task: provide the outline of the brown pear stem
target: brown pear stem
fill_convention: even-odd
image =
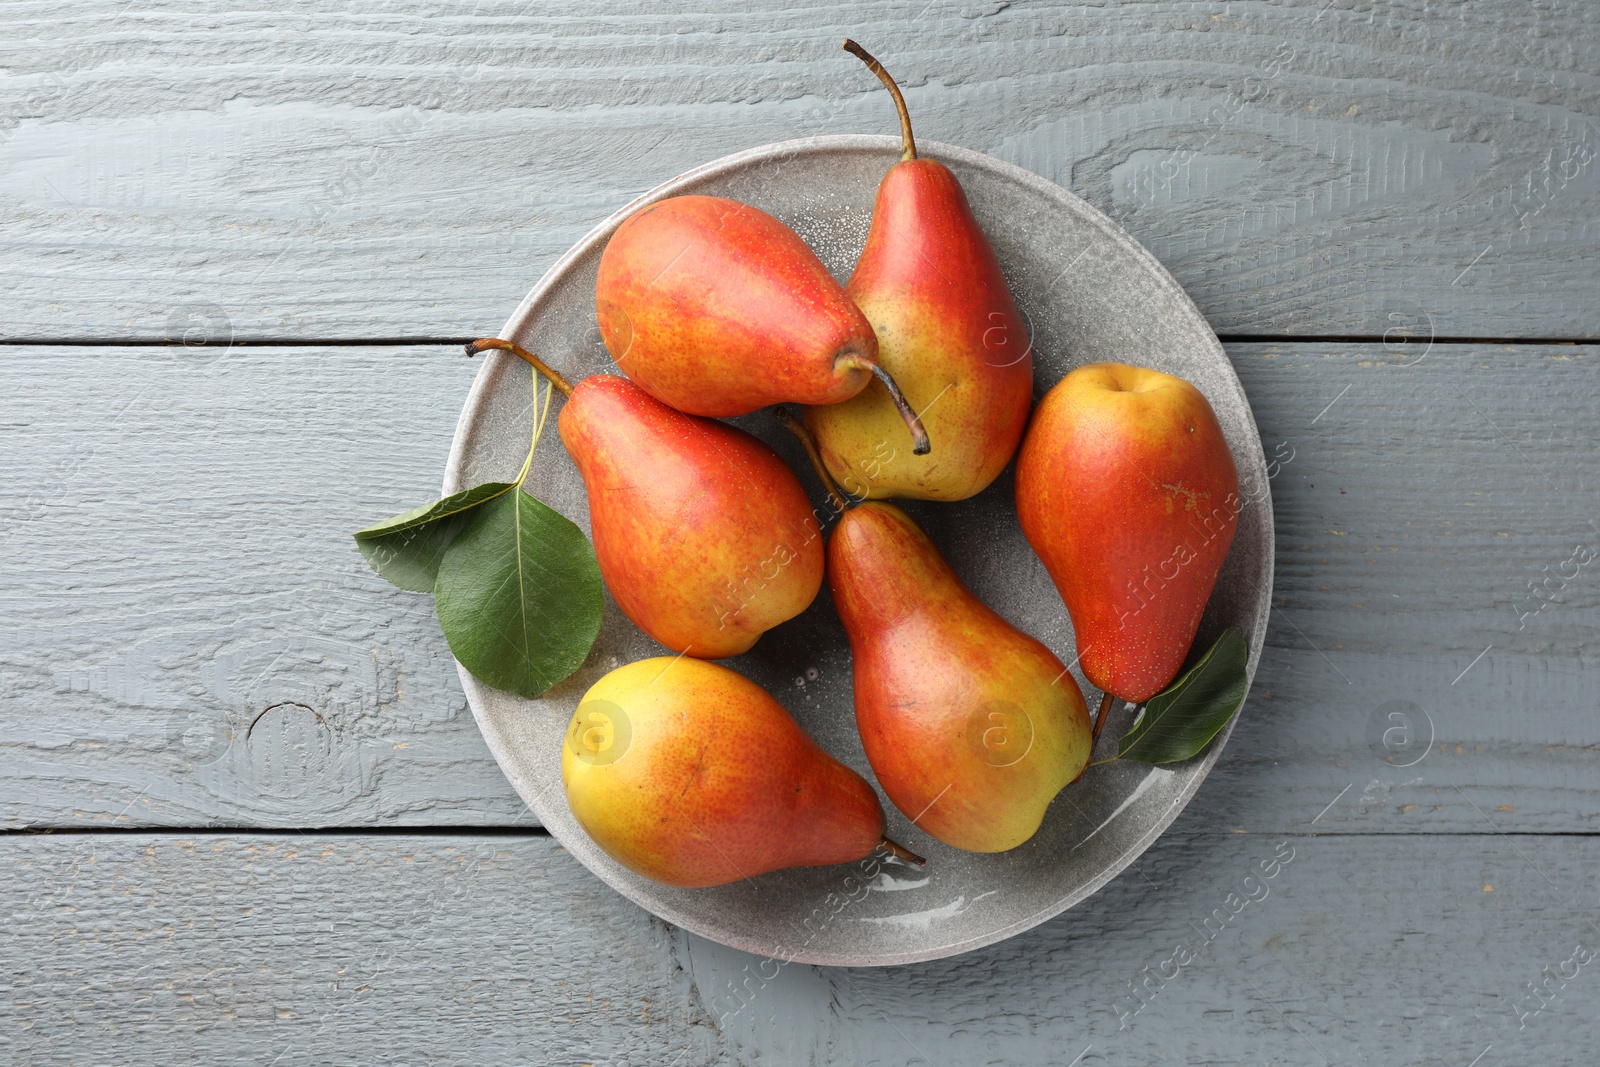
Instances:
[[[885,836],[880,840],[878,848],[894,857],[919,866],[925,866],[927,862],[925,858],[914,853]]]
[[[1098,739],[1104,727],[1111,706],[1115,698],[1110,692],[1104,692],[1099,705],[1093,726],[1091,747]]]
[[[891,94],[900,119],[902,135],[902,162],[917,159],[917,154],[908,109],[900,89],[879,61],[853,40],[847,38],[843,43],[842,47],[863,61],[888,89]]]
[[[858,355],[848,355],[839,360],[841,364],[868,370],[884,385],[903,420],[907,426],[912,438],[914,455],[928,454],[931,446],[927,432],[921,420],[889,372],[875,361]]]
[[[1113,694],[1104,692],[1093,722],[1090,756],[1092,757],[1094,745],[1098,740],[1107,718],[1110,707],[1114,700]],[[1105,759],[1096,761],[1091,759],[1072,782],[1080,781],[1091,767],[1114,761],[1120,757],[1114,755]]]
[[[836,513],[841,514],[855,505],[842,494],[825,465],[813,436],[803,422],[784,406],[773,407],[773,413],[801,443]]]
[[[466,354],[471,357],[485,350],[492,349],[511,352],[528,362],[534,369],[545,377],[566,397],[571,397],[573,387],[564,377],[545,364],[541,359],[521,346],[509,341],[496,338],[483,338],[471,342],[465,345]]]

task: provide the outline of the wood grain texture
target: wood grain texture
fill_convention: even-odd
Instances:
[[[429,597],[393,589],[371,572],[349,536],[353,531],[436,496],[455,416],[476,368],[457,350],[46,349],[7,353],[8,396],[0,404],[6,462],[0,665],[4,680],[5,817],[10,824],[67,821],[293,826],[393,820],[505,824],[531,820],[494,765],[468,712]]]
[[[586,4],[585,9],[490,0],[459,7],[415,2],[335,13],[302,1],[213,11],[179,0],[136,5],[100,0],[71,7],[17,0],[0,17],[0,248],[9,281],[0,297],[0,336],[11,338],[376,338],[453,336],[494,329],[548,265],[590,227],[643,190],[706,160],[766,142],[830,132],[891,132],[893,115],[878,84],[836,46],[846,32],[875,47],[905,84],[920,135],[996,154],[1066,185],[1118,219],[1172,269],[1224,333],[1588,337],[1600,329],[1591,281],[1599,265],[1600,11],[1577,0],[1527,7],[1483,0],[1441,8],[1424,0],[1105,4],[916,0],[812,7],[765,3]]]
[[[1600,435],[1587,412],[1600,400],[1596,351],[1586,346],[1409,346],[1234,346],[1230,351],[1253,405],[1267,452],[1291,456],[1272,483],[1277,539],[1273,629],[1243,724],[1197,802],[1225,824],[1263,830],[1290,825],[1285,808],[1314,814],[1347,785],[1351,789],[1319,824],[1350,830],[1480,830],[1487,809],[1529,831],[1592,828],[1600,808],[1572,785],[1596,769],[1589,675],[1600,616],[1600,583],[1591,558],[1600,547],[1600,513],[1592,497]],[[1394,702],[1410,703],[1415,733],[1392,733]]]
[[[366,569],[347,534],[435,494],[453,422],[474,367],[446,348],[8,349],[0,431],[0,789],[6,826],[311,826],[531,824],[478,737],[427,597],[395,591]],[[1191,809],[1214,826],[1271,833],[1314,827],[1318,832],[1485,832],[1488,814],[1506,831],[1591,829],[1600,815],[1600,733],[1589,685],[1600,599],[1596,566],[1568,564],[1578,544],[1600,549],[1591,492],[1597,475],[1600,353],[1587,346],[1298,345],[1231,345],[1276,474],[1272,482],[1278,529],[1277,611],[1244,721]],[[1413,704],[1411,734],[1384,709],[1397,700]]]
[[[1014,1065],[1170,1064],[1466,1064],[1588,1063],[1600,993],[1600,962],[1567,967],[1580,945],[1594,950],[1593,902],[1600,862],[1594,837],[1273,837],[1203,833],[1188,814],[1127,873],[1087,902],[1026,935],[953,959],[887,970],[816,968],[747,956],[669,928],[611,892],[545,837],[95,834],[0,837],[0,903],[8,918],[0,1056],[22,1064],[406,1063],[671,1065],[743,1064]]]

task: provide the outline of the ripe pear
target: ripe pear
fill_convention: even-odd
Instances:
[[[844,46],[866,61],[891,92],[902,122],[903,157],[881,180],[865,246],[845,290],[870,323],[877,337],[879,364],[895,378],[939,449],[923,457],[902,446],[898,413],[885,391],[868,389],[841,403],[806,410],[806,419],[834,479],[855,496],[961,500],[986,488],[1008,464],[1024,432],[1032,400],[1033,362],[1028,330],[1016,307],[997,258],[953,172],[941,162],[918,157],[903,96],[881,65],[851,40]]]
[[[899,849],[884,839],[884,815],[875,792],[865,780],[823,751],[764,689],[725,667],[692,659],[662,657],[633,662],[608,673],[586,693],[568,727],[562,750],[562,773],[569,805],[578,822],[603,850],[628,869],[655,881],[677,887],[715,886],[787,867],[837,864],[864,858],[876,848]]]
[[[1073,621],[1082,669],[1092,683],[1116,698],[1138,704],[1163,690],[1176,677],[1187,656],[1235,532],[1240,508],[1237,472],[1223,432],[1206,398],[1188,381],[1162,372],[1115,363],[1097,363],[1075,369],[1050,390],[1037,408],[1018,458],[1014,493],[1023,532],[1051,575]]]
[[[652,396],[686,413],[714,417],[738,416],[775,403],[832,404],[860,394],[876,375],[899,401],[918,452],[928,451],[927,437],[892,380],[876,362],[877,340],[866,319],[803,240],[779,220],[747,204],[718,197],[686,195],[647,205],[624,221],[605,247],[598,269],[596,307],[601,336],[620,369]]]
[[[594,545],[602,577],[622,611],[655,640],[673,651],[702,658],[720,658],[745,653],[762,633],[808,608],[820,588],[824,565],[823,539],[810,501],[794,473],[768,446],[742,430],[713,420],[687,415],[653,398],[633,382],[611,375],[596,375],[579,382],[559,415],[560,433],[586,484]]]
[[[949,845],[976,852],[1001,852],[1022,844],[1035,834],[1053,797],[1085,769],[1091,750],[1090,722],[1082,694],[1064,665],[1041,643],[1013,626],[971,594],[918,525],[895,505],[868,501],[845,512],[827,545],[831,593],[852,645],[856,718],[867,756],[885,793],[917,826]]]

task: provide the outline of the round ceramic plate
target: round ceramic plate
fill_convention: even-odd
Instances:
[[[950,849],[922,833],[886,801],[890,836],[929,858],[924,869],[878,858],[840,866],[786,870],[712,889],[672,889],[639,878],[604,854],[575,822],[565,800],[559,767],[564,731],[584,691],[609,669],[665,651],[630,623],[608,596],[601,634],[583,669],[536,701],[499,692],[460,672],[476,720],[506,776],[553,835],[600,879],[667,921],[724,944],[780,960],[852,966],[902,964],[963,952],[1026,931],[1090,895],[1136,858],[1177,816],[1217,760],[1232,726],[1191,762],[1161,767],[1115,763],[1096,769],[1056,797],[1037,835],[1013,851],[988,856]],[[1228,625],[1246,634],[1253,678],[1268,619],[1273,559],[1271,504],[1261,446],[1246,396],[1217,338],[1182,289],[1151,255],[1102,214],[1068,191],[1003,161],[956,147],[925,142],[921,151],[954,169],[998,255],[1033,338],[1037,398],[1076,365],[1120,360],[1180,375],[1204,392],[1225,430],[1246,500],[1234,542],[1196,640],[1205,648]],[[780,143],[729,156],[659,186],[594,229],[543,276],[501,330],[572,379],[615,369],[596,328],[593,293],[600,252],[619,223],[643,204],[686,193],[720,195],[753,204],[793,226],[841,281],[847,278],[865,239],[878,182],[900,154],[897,137],[833,136]],[[1014,624],[1043,641],[1067,664],[1076,660],[1072,628],[1061,600],[1017,525],[1010,468],[986,492],[959,504],[904,502],[973,592]],[[872,780],[854,725],[850,649],[825,587],[807,612],[764,635],[751,652],[726,663],[773,693],[827,750]],[[461,415],[443,487],[447,494],[481,481],[509,479],[520,466],[529,436],[530,368],[515,356],[488,353]],[[526,484],[529,491],[588,531],[586,490],[570,459],[550,432]],[[734,420],[779,450],[821,503],[821,492],[797,445],[767,412]],[[1099,749],[1112,749],[1129,713],[1119,706]],[[1092,708],[1099,694],[1074,670]]]

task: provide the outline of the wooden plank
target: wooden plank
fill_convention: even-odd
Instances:
[[[289,350],[131,349],[46,348],[9,352],[3,452],[7,469],[1,670],[5,672],[3,764],[9,824],[114,820],[184,825],[307,825],[379,821],[507,824],[533,821],[508,787],[477,734],[427,597],[395,590],[372,574],[348,535],[354,530],[436,495],[457,411],[476,369],[457,349]]]
[[[1482,828],[1482,811],[1501,807],[1523,829],[1556,830],[1593,826],[1600,807],[1562,785],[1588,777],[1596,735],[1587,657],[1600,623],[1600,588],[1594,563],[1578,563],[1600,549],[1600,519],[1590,494],[1600,436],[1589,413],[1600,400],[1596,350],[1582,346],[1305,346],[1230,348],[1252,403],[1267,452],[1292,456],[1273,481],[1277,555],[1271,654],[1265,658],[1242,725],[1197,803],[1227,825],[1263,830],[1291,826],[1289,811],[1308,817],[1350,787],[1320,825],[1353,830],[1419,831]]]
[[[472,364],[447,348],[168,349],[46,347],[10,349],[0,426],[0,787],[6,826],[217,826],[508,825],[534,821],[498,772],[471,720],[427,597],[392,590],[364,566],[347,534],[435,493]],[[1510,830],[1555,831],[1592,826],[1600,812],[1599,730],[1586,677],[1600,597],[1593,564],[1563,582],[1576,545],[1600,546],[1586,489],[1595,477],[1598,354],[1590,347],[1235,345],[1229,349],[1253,403],[1268,454],[1280,460],[1272,486],[1279,534],[1274,625],[1245,719],[1193,808],[1216,826],[1271,833],[1302,828],[1335,799],[1316,827],[1330,832],[1480,832],[1487,811]],[[1413,734],[1385,708],[1410,701]]]
[[[301,0],[197,19],[173,0],[137,5],[97,0],[70,8],[30,0],[7,5],[0,40],[0,245],[9,283],[0,294],[0,335],[10,338],[383,338],[456,336],[495,328],[548,265],[591,226],[648,187],[709,159],[766,142],[831,132],[891,132],[892,116],[881,88],[836,47],[846,31],[879,50],[905,83],[921,135],[993,153],[1065,184],[1114,216],[1167,263],[1222,333],[1380,335],[1397,328],[1457,337],[1590,337],[1600,328],[1591,281],[1600,265],[1600,132],[1600,14],[1580,0],[1537,5],[1386,3],[1152,3],[1103,7],[910,0],[815,9],[775,3],[639,5],[607,0],[578,12],[493,0],[451,14],[407,2],[376,12],[330,12]]]
[[[1108,889],[1033,932],[957,958],[886,970],[818,968],[750,957],[665,926],[605,888],[545,837],[285,835],[7,835],[0,842],[0,902],[10,920],[0,1039],[8,1063],[271,1063],[286,1065],[371,1060],[377,1047],[401,1062],[653,1064],[1042,1064],[1209,1063],[1586,1063],[1600,993],[1596,962],[1575,963],[1598,944],[1589,892],[1600,858],[1593,836],[1277,837],[1207,833],[1189,815]]]

